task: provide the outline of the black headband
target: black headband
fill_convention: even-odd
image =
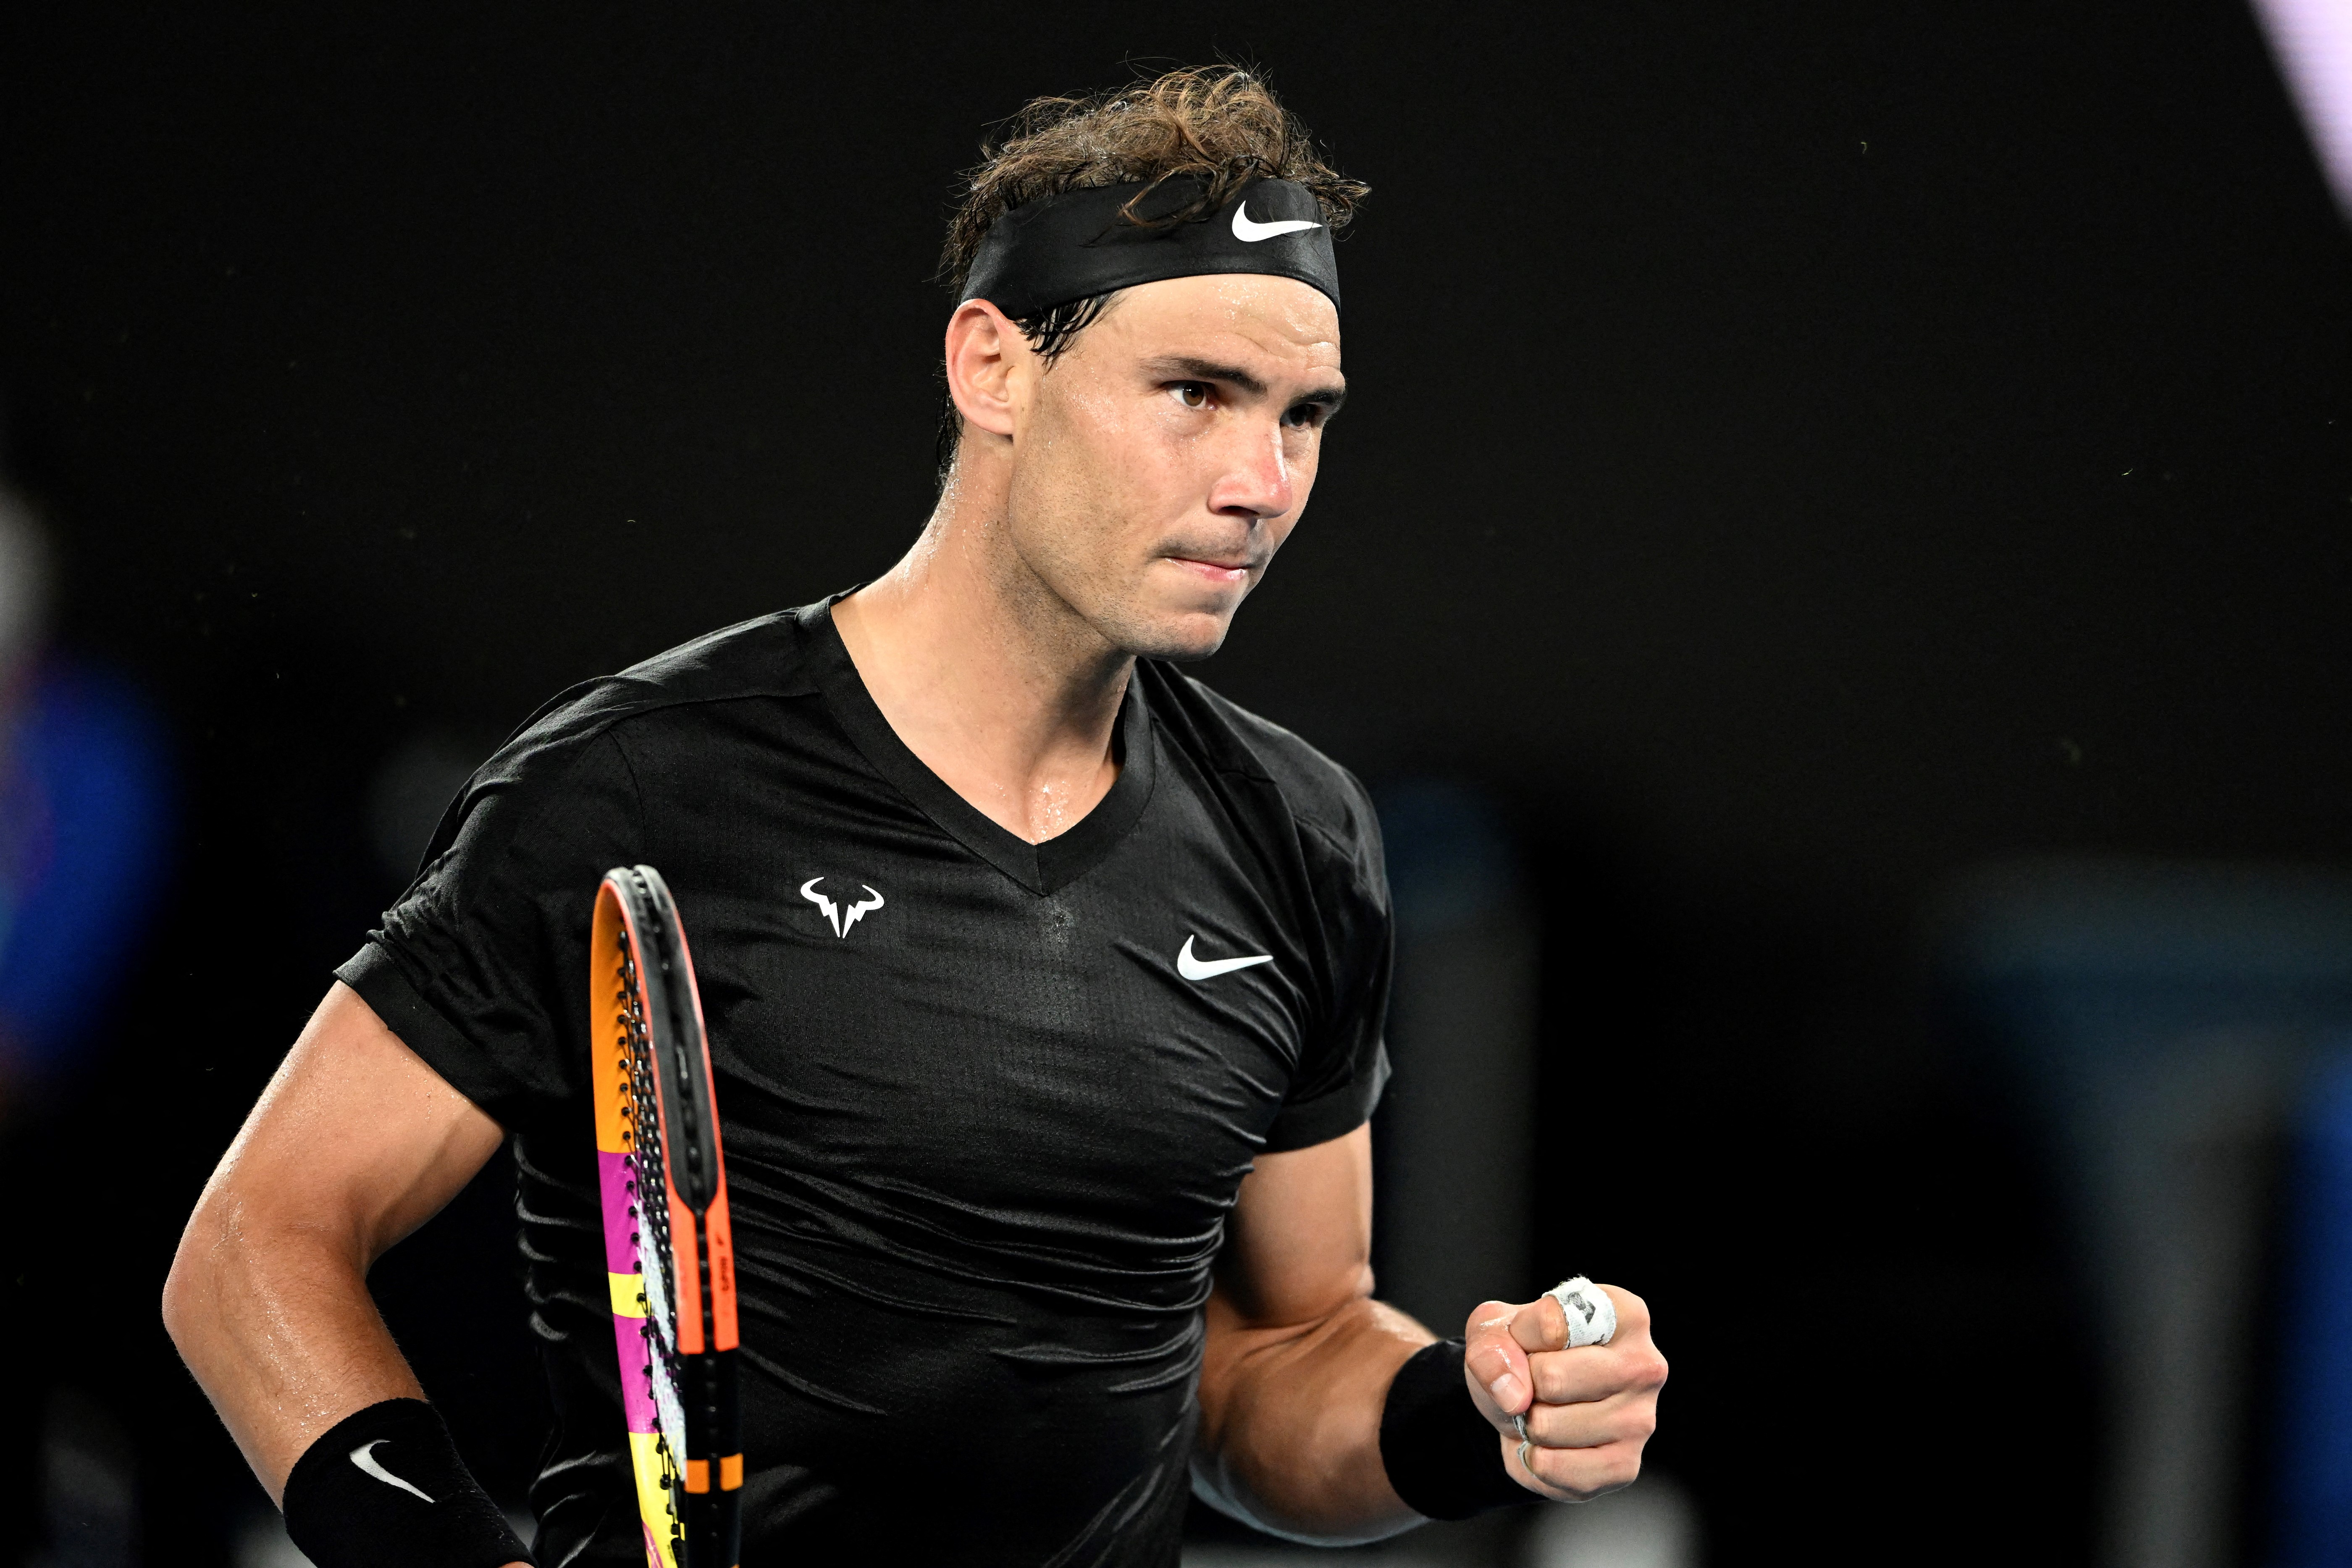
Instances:
[[[1293,278],[1318,289],[1339,306],[1339,293],[1330,231],[1317,199],[1302,186],[1287,181],[1263,180],[1246,185],[1228,203],[1204,216],[1160,227],[1139,226],[1120,216],[1120,209],[1146,186],[1135,184],[1077,190],[1009,210],[993,224],[979,248],[963,291],[962,300],[984,299],[1014,321],[1035,316],[1057,305],[1141,283],[1204,274],[1253,273]],[[1165,180],[1138,211],[1144,219],[1181,210],[1201,195],[1201,184],[1188,176]]]

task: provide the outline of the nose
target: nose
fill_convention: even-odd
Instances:
[[[1234,431],[1225,452],[1225,469],[1209,492],[1208,506],[1213,513],[1252,522],[1276,518],[1292,511],[1297,500],[1297,487],[1278,426],[1248,421]]]

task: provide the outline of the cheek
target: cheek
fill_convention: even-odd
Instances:
[[[1068,393],[1041,403],[1017,457],[1013,480],[1015,515],[1040,510],[1057,512],[1087,508],[1116,468],[1108,457],[1117,447],[1116,431],[1109,427],[1109,410],[1100,399],[1079,393]]]
[[[1074,399],[1032,426],[1032,437],[1013,475],[1009,524],[1014,547],[1032,567],[1062,591],[1089,600],[1107,589],[1107,579],[1120,576],[1119,563],[1138,505],[1139,468],[1134,447],[1105,410]]]
[[[1095,492],[1117,489],[1125,478],[1152,469],[1166,446],[1165,435],[1148,410],[1098,390],[1074,388],[1041,409],[1033,434],[1031,458],[1043,459],[1035,467],[1053,470],[1058,481]]]
[[[1037,476],[1040,493],[1051,483],[1065,488],[1059,508],[1084,507],[1088,531],[1108,543],[1128,531],[1155,537],[1168,521],[1197,509],[1205,485],[1213,479],[1217,453],[1178,408],[1136,398],[1072,399],[1052,429],[1049,460]]]

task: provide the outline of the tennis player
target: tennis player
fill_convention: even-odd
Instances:
[[[1613,1289],[1487,1302],[1446,1341],[1371,1298],[1370,1117],[1382,1086],[1391,917],[1374,815],[1358,781],[1291,733],[1236,708],[1173,668],[1210,654],[1303,513],[1344,384],[1333,236],[1360,198],[1258,80],[1220,70],[1176,72],[1103,98],[1038,103],[973,175],[946,250],[958,297],[943,345],[952,444],[936,510],[904,560],[858,590],[719,631],[554,700],[475,775],[445,816],[417,879],[347,964],[212,1179],[189,1224],[163,1300],[169,1329],[304,1549],[323,1568],[497,1568],[528,1555],[464,1468],[367,1294],[366,1269],[512,1140],[530,1301],[555,1415],[532,1500],[539,1563],[635,1563],[643,1552],[623,1434],[593,1156],[585,950],[600,874],[646,861],[676,889],[699,974],[728,1145],[744,1342],[745,1563],[1173,1564],[1187,1492],[1286,1537],[1352,1543],[1517,1500],[1591,1498],[1633,1479],[1665,1373],[1639,1299]],[[1581,1345],[1562,1300],[1615,1314],[1611,1341]]]

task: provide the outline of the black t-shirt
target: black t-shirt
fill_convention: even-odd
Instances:
[[[867,694],[831,621],[829,602],[722,630],[555,700],[478,772],[443,819],[416,880],[340,974],[417,1054],[512,1134],[529,1292],[558,1422],[533,1492],[542,1563],[635,1563],[642,1552],[623,1439],[593,1155],[586,952],[593,891],[608,868],[650,862],[675,890],[698,969],[724,1129],[742,1316],[747,1566],[901,1556],[971,1564],[1172,1565],[1187,1484],[1205,1297],[1226,1214],[1255,1154],[1324,1142],[1363,1123],[1382,1087],[1391,923],[1376,822],[1360,784],[1301,741],[1159,664],[1138,665],[1115,730],[1122,769],[1106,799],[1066,834],[1034,847],[987,820],[908,752]]]

